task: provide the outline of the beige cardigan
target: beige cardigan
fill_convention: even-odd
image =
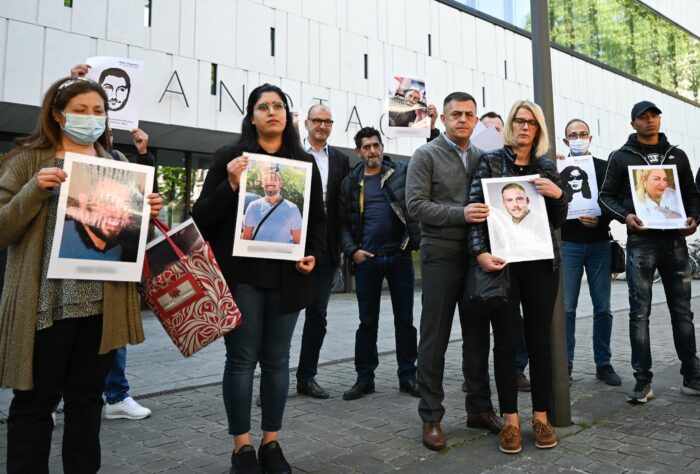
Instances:
[[[33,357],[42,260],[49,198],[52,193],[39,187],[36,174],[41,168],[54,166],[55,150],[30,150],[14,153],[0,161],[0,248],[8,248],[7,264],[0,308],[0,386],[23,390],[33,389]],[[103,354],[128,344],[137,344],[144,340],[138,296],[135,283],[104,282],[103,328],[99,353]],[[110,155],[97,144],[99,158],[106,158]]]

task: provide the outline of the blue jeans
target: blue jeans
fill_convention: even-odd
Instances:
[[[261,430],[266,431],[280,431],[289,388],[289,356],[291,341],[299,312],[280,313],[280,289],[264,289],[245,284],[238,284],[233,295],[243,317],[243,322],[239,327],[225,335],[226,359],[223,381],[223,397],[229,425],[229,435],[241,435],[249,432],[254,373],[259,362],[261,370],[260,394],[262,405]]]
[[[314,303],[305,309],[305,319],[302,337],[298,368],[296,374],[297,380],[301,382],[312,380],[316,376],[320,351],[327,331],[327,308],[335,278],[337,269],[330,255],[324,255],[319,258],[317,265],[312,274],[316,296]]]
[[[632,353],[631,359],[636,381],[651,382],[653,375],[651,371],[652,362],[650,346],[649,319],[651,309],[652,285],[654,271],[658,268],[663,284],[671,319],[672,332],[676,351],[681,363],[681,373],[686,381],[700,376],[700,363],[696,354],[695,330],[690,306],[691,290],[691,278],[687,247],[684,237],[676,235],[660,235],[656,233],[650,236],[640,235],[628,235],[626,268],[630,305],[630,317],[629,324]]]
[[[130,388],[125,374],[126,358],[127,352],[126,345],[114,351],[115,355],[109,373],[107,374],[104,393],[108,405],[119,403],[128,397]]]
[[[396,254],[389,256],[376,256],[356,266],[355,280],[360,322],[356,335],[355,352],[355,365],[359,381],[369,381],[374,379],[374,372],[378,365],[377,341],[380,304],[383,280],[387,279],[393,308],[396,345],[396,353],[398,365],[398,376],[400,380],[416,379],[417,331],[413,324],[414,271],[410,254]]]
[[[612,329],[612,315],[610,309],[611,281],[610,275],[611,261],[611,255],[610,244],[608,240],[589,243],[579,243],[562,241],[564,302],[566,321],[568,364],[569,368],[573,367],[575,345],[576,341],[575,336],[576,313],[584,267],[586,272],[590,294],[593,305],[593,350],[596,367],[601,367],[610,365],[611,354],[610,343]]]

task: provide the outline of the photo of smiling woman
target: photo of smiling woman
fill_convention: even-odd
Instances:
[[[278,441],[289,387],[289,355],[291,340],[300,310],[312,303],[313,293],[311,272],[324,248],[326,215],[324,211],[321,179],[314,158],[303,151],[298,133],[292,122],[286,95],[278,86],[263,84],[252,91],[248,99],[240,140],[217,151],[192,214],[205,239],[209,241],[243,318],[242,325],[225,336],[226,358],[223,381],[223,396],[228,422],[229,434],[233,436],[232,472],[256,472],[262,467],[264,472],[291,472]],[[312,171],[307,236],[304,257],[296,261],[233,256],[234,232],[248,232],[236,225],[241,194],[241,175],[249,166],[248,153],[268,155],[312,163]],[[250,437],[252,393],[255,368],[259,362],[261,371],[260,392],[262,407],[261,427],[263,435],[257,456]],[[277,203],[278,169],[267,167],[265,180],[270,193]]]
[[[641,219],[645,227],[654,228],[681,228],[685,226],[686,217],[680,192],[675,185],[677,173],[675,165],[668,166],[642,166],[629,168],[631,184],[634,190],[633,197],[636,215]]]

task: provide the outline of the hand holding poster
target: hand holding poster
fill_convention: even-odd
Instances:
[[[426,138],[430,137],[431,119],[427,112],[428,103],[425,80],[415,76],[397,75],[389,75],[387,79],[387,93],[385,104],[388,121],[387,136],[391,138],[400,137],[421,137]]]
[[[289,260],[296,261],[304,257],[308,219],[312,169],[312,163],[255,154],[245,154],[249,157],[248,166],[240,178],[239,196],[246,197],[239,200],[235,237],[232,255],[237,256]]]
[[[86,280],[127,281],[140,281],[143,264],[150,210],[146,197],[151,192],[154,171],[153,167],[71,153],[65,153],[64,170],[68,176],[60,188],[55,229],[47,278]]]
[[[485,202],[489,207],[489,214],[487,220],[491,254],[504,259],[509,263],[554,258],[553,249],[549,224],[544,197],[537,192],[534,185],[529,181],[538,178],[538,174],[518,177],[490,178],[482,180]]]
[[[567,219],[576,219],[581,216],[599,216],[602,214],[598,202],[598,184],[596,178],[594,163],[591,155],[585,155],[581,156],[570,156],[563,160],[556,160],[558,169],[564,187],[564,191],[569,200]]]
[[[130,131],[134,128],[138,128],[143,78],[143,61],[131,59],[108,57],[93,57],[86,60],[91,67],[86,77],[100,84],[106,92],[108,99],[108,112],[110,128]]]
[[[676,165],[660,165],[656,166],[629,166],[628,169],[633,201],[636,215],[640,218],[646,228],[659,229],[676,229],[686,227],[686,215],[678,182],[678,177]]]

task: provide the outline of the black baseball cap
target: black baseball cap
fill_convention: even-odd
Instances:
[[[633,121],[642,114],[647,111],[651,111],[657,114],[661,114],[662,112],[655,104],[649,101],[642,101],[635,104],[632,109],[631,113],[631,117],[632,121]]]

